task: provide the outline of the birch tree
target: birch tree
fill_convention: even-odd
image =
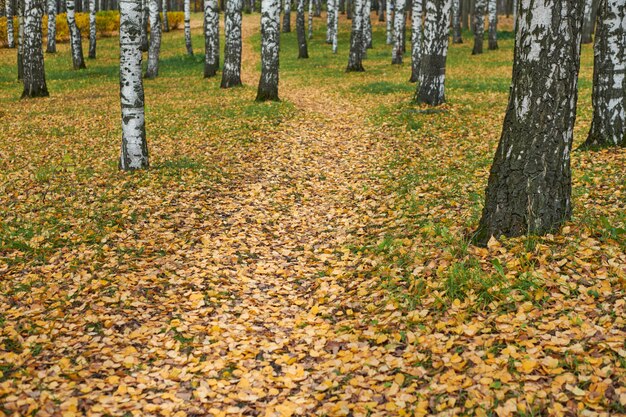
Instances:
[[[483,246],[492,237],[513,237],[531,233],[540,235],[554,231],[572,216],[570,156],[576,110],[578,77],[583,6],[581,0],[520,0],[514,56],[512,82],[507,110],[499,143],[490,172],[482,216],[473,241]]]
[[[587,44],[592,43],[592,39],[593,25],[594,25],[592,9],[593,5],[593,0],[584,0],[583,18],[582,43]]]
[[[349,72],[361,72],[365,70],[362,64],[362,54],[363,50],[362,46],[363,42],[363,0],[354,0],[354,13],[352,19],[352,23],[350,43],[350,48],[348,64],[346,71]]]
[[[56,53],[56,23],[57,5],[56,0],[48,0],[47,5],[48,23],[47,40],[46,53]],[[11,3],[11,0],[6,0],[7,5]]]
[[[309,0],[308,7],[308,38],[312,40],[313,34],[313,0]]]
[[[386,1],[384,0],[378,0],[378,21],[380,22],[384,22],[385,20],[385,13]]]
[[[82,45],[81,34],[75,19],[75,0],[66,0],[66,14],[67,22],[70,34],[70,39],[72,59],[74,69],[85,69],[86,67],[83,54]]]
[[[393,41],[393,17],[392,13],[393,1],[395,0],[387,0],[386,3],[386,43],[387,45],[391,45]]]
[[[142,0],[119,0],[120,16],[120,92],[122,131],[122,142],[119,166],[121,170],[132,170],[148,168],[149,164],[145,125],[144,100],[144,92],[142,78],[142,54],[141,50],[142,16]]]
[[[221,88],[228,88],[241,85],[242,84],[240,75],[241,67],[242,41],[242,34],[241,30],[242,24],[242,0],[226,0],[225,23],[225,35],[226,39],[224,64],[221,83]]]
[[[23,80],[23,63],[24,41],[24,0],[17,0],[17,8],[18,28],[17,51],[17,60],[18,80]]]
[[[404,26],[405,12],[406,0],[395,0],[394,17],[393,45],[392,60],[392,64],[402,64],[403,52],[404,48],[403,43],[403,30]]]
[[[261,0],[261,32],[262,36],[261,57],[261,62],[262,68],[256,100],[259,101],[278,101],[279,65],[280,23],[280,0]]]
[[[417,82],[419,79],[419,74],[421,61],[422,45],[422,0],[413,0],[412,7],[412,14],[411,21],[412,25],[411,40],[411,45],[412,49],[411,53],[412,61],[412,70],[409,82]]]
[[[445,78],[446,62],[448,46],[448,30],[450,15],[451,2],[448,0],[426,0],[425,9],[425,16],[423,50],[421,59],[420,76],[415,99],[417,103],[424,103],[435,106],[445,103]]]
[[[290,20],[291,12],[291,0],[284,0],[284,8],[283,25],[282,30],[285,34],[291,32],[291,18]]]
[[[332,50],[333,54],[337,54],[338,44],[338,26],[339,14],[338,1],[336,0],[334,2],[333,21],[332,23],[333,27],[332,46]]]
[[[488,50],[494,50],[498,49],[497,36],[497,0],[488,0],[488,14],[489,22],[488,45]]]
[[[217,0],[204,0],[204,20],[205,42],[205,54],[204,77],[209,78],[216,75],[219,67],[219,21],[218,4]]]
[[[184,0],[184,30],[186,50],[188,56],[193,56],[193,51],[191,38],[190,15],[190,0]]]
[[[297,31],[298,49],[299,49],[298,58],[308,58],[308,52],[306,36],[305,31],[305,15],[304,10],[305,0],[297,0],[296,30]]]
[[[363,43],[364,51],[363,56],[366,57],[366,49],[370,49],[373,47],[372,42],[372,34],[371,11],[371,0],[364,0],[363,30]]]
[[[96,58],[96,0],[89,0],[89,45],[88,58],[92,59]]]
[[[622,0],[601,0],[598,9],[597,23],[594,48],[594,73],[592,97],[593,107],[593,118],[589,134],[582,148],[592,148],[614,146],[626,147],[626,2]]]
[[[477,0],[475,1],[473,30],[474,32],[474,44],[472,52],[472,55],[483,54],[484,24],[484,19],[485,11],[487,0]]]
[[[168,0],[162,0],[162,14],[163,12],[162,26],[163,32],[169,32],[170,30],[168,15]]]
[[[24,15],[24,44],[23,67],[23,89],[22,98],[44,97],[49,95],[46,84],[45,76],[43,50],[42,29],[42,24],[45,0],[25,0]]]
[[[13,13],[12,0],[5,0],[5,12],[7,19],[7,46],[10,48],[15,48],[14,30],[13,19]]]
[[[452,15],[453,37],[453,43],[458,44],[464,43],[463,42],[461,28],[461,0],[452,0]]]
[[[159,59],[161,40],[161,24],[158,0],[149,0],[150,33],[150,40],[148,56],[148,63],[145,78],[153,79],[158,76]]]
[[[334,3],[339,0],[327,0],[327,19],[326,42],[328,44],[332,44],[333,34],[333,26],[334,19],[333,15],[335,11]]]
[[[148,51],[149,47],[148,29],[149,19],[149,0],[142,0],[142,5],[141,26],[142,30],[141,37],[141,51],[144,52]]]

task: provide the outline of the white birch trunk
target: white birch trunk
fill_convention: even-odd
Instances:
[[[411,53],[412,61],[412,72],[409,82],[417,82],[419,79],[419,74],[421,62],[422,44],[422,16],[423,12],[422,7],[422,0],[413,0],[411,21],[412,25],[411,39],[412,55]]]
[[[219,63],[219,21],[218,4],[217,0],[204,0],[204,19],[205,41],[205,56],[204,77],[209,78],[214,76],[217,74]]]
[[[489,23],[488,46],[488,50],[494,50],[498,49],[497,34],[497,0],[488,0],[488,11]]]
[[[148,56],[148,62],[146,74],[146,78],[156,78],[158,75],[159,60],[161,40],[161,26],[159,8],[158,0],[149,0],[150,33],[150,40]]]
[[[339,4],[338,0],[334,0],[333,22],[333,26],[332,47],[332,51],[335,55],[337,53],[338,45],[338,31],[339,9]]]
[[[291,0],[285,0],[284,7],[283,25],[282,32],[287,33],[291,32],[291,22],[290,18],[291,8]]]
[[[24,0],[17,0],[17,8],[18,28],[17,51],[17,60],[18,80],[23,80],[23,64],[24,42]]]
[[[168,32],[170,31],[168,15],[168,0],[162,0],[162,11],[163,15],[162,26],[163,32]]]
[[[473,26],[474,34],[474,44],[472,52],[472,55],[481,54],[483,53],[484,27],[484,19],[485,11],[487,0],[475,0],[474,17],[474,22]]]
[[[185,43],[188,56],[193,56],[193,53],[191,37],[190,18],[190,0],[184,0],[184,27]]]
[[[395,0],[394,19],[393,44],[392,64],[402,64],[403,52],[403,29],[404,25],[405,13],[406,0]]]
[[[66,12],[67,22],[70,34],[71,51],[73,64],[73,69],[85,69],[86,67],[83,56],[81,34],[75,19],[75,0],[66,0]]]
[[[259,83],[256,101],[278,101],[279,65],[280,23],[280,0],[262,0],[261,5],[261,21],[262,35],[261,58],[262,71]]]
[[[57,7],[56,0],[48,0],[47,4],[48,22],[47,44],[46,51],[48,53],[56,53],[56,23]],[[7,4],[9,4],[11,0],[7,0]]]
[[[241,85],[241,78],[240,74],[241,70],[242,34],[242,0],[226,0],[225,27],[225,34],[226,40],[224,65],[222,75],[221,88],[228,88]]]
[[[587,44],[592,42],[593,20],[592,5],[593,7],[593,0],[583,0],[585,1],[584,5],[583,18],[584,19],[582,35],[582,43]]]
[[[313,0],[309,0],[308,7],[308,38],[312,40],[313,34]]]
[[[386,44],[391,45],[393,41],[393,16],[392,9],[394,1],[392,0],[387,0],[386,5]]]
[[[347,72],[360,72],[365,71],[362,64],[363,24],[363,16],[364,8],[363,6],[364,0],[354,0],[354,14],[352,17],[352,24],[350,46],[349,60],[348,61]]]
[[[14,30],[13,19],[13,13],[12,4],[11,0],[5,0],[5,13],[7,17],[7,43],[9,48],[15,48]]]
[[[453,37],[453,43],[458,44],[463,43],[461,29],[461,0],[452,0],[452,15]]]
[[[366,50],[372,48],[372,34],[371,11],[371,0],[364,0],[364,5],[363,28],[363,56],[366,57]]]
[[[145,125],[144,102],[144,92],[142,78],[142,55],[141,51],[142,15],[142,0],[120,0],[119,4],[120,12],[120,91],[122,126],[122,142],[119,168],[123,170],[131,170],[148,168],[149,164]]]
[[[327,24],[326,39],[326,43],[332,44],[333,35],[334,19],[333,15],[335,10],[335,2],[339,0],[327,0]]]
[[[91,60],[96,58],[96,0],[89,0],[89,49],[88,56]]]
[[[24,88],[23,89],[22,98],[45,97],[49,95],[46,84],[45,77],[42,34],[42,22],[44,10],[44,4],[45,0],[25,0],[24,6],[24,44],[23,67],[24,72],[23,79]]]

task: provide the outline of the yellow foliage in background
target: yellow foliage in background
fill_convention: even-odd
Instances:
[[[120,22],[119,12],[115,11],[104,11],[96,13],[96,27],[97,37],[102,37],[115,35],[119,30],[119,20]],[[69,32],[65,13],[61,13],[57,15],[56,26],[57,29],[56,38],[58,42],[65,42],[69,40]],[[76,13],[76,21],[83,38],[88,37],[89,29],[89,13]],[[177,29],[181,27],[184,20],[184,16],[182,12],[168,12],[168,17],[170,29]],[[6,17],[0,17],[0,47],[8,47],[7,36],[7,21]],[[47,37],[47,27],[48,17],[44,14],[42,27],[44,38]],[[17,18],[14,18],[15,41],[17,42],[17,33],[18,25]]]

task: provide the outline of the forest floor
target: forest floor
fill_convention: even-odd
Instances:
[[[254,103],[259,73],[259,14],[244,16],[243,87],[222,91],[217,79],[202,80],[201,29],[193,29],[196,57],[185,57],[182,30],[164,34],[159,78],[145,82],[150,170],[126,174],[117,170],[120,136],[117,38],[100,40],[97,60],[87,60],[88,70],[72,71],[67,43],[45,61],[51,98],[19,101],[21,87],[15,80],[15,51],[0,50],[0,409],[0,415],[72,416],[329,415],[478,415],[617,415],[626,413],[626,151],[618,150],[572,153],[574,216],[558,235],[491,241],[486,249],[467,244],[480,215],[484,189],[507,103],[512,57],[511,32],[500,32],[500,49],[472,57],[468,33],[463,44],[450,46],[447,76],[447,104],[436,109],[411,104],[415,86],[408,83],[411,62],[392,67],[382,23],[375,22],[374,48],[364,62],[367,72],[346,74],[349,23],[342,17],[338,56],[324,42],[324,19],[316,18],[314,38],[309,43],[310,60],[297,60],[296,31],[282,36],[280,103]],[[584,45],[575,147],[584,141],[591,117],[592,49]]]

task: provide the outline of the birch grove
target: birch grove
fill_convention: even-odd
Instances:
[[[458,44],[463,43],[462,35],[461,30],[461,0],[452,0],[452,9],[451,7],[452,15],[453,39],[453,43]]]
[[[205,54],[204,77],[209,78],[215,76],[219,68],[219,21],[218,4],[217,0],[204,0],[204,20],[205,42]]]
[[[387,0],[386,3],[386,44],[391,45],[393,41],[393,19],[392,8],[394,4],[394,0]]]
[[[46,53],[56,53],[56,23],[57,7],[56,0],[48,0],[47,4],[48,24],[47,40]],[[11,0],[6,0],[7,5],[11,3]]]
[[[394,18],[393,37],[392,64],[402,64],[404,48],[403,38],[405,19],[405,10],[406,0],[395,0]]]
[[[354,13],[352,17],[352,23],[348,64],[346,71],[349,72],[361,72],[365,70],[362,64],[362,56],[363,50],[362,46],[363,42],[363,0],[354,0]]]
[[[24,40],[23,67],[23,89],[22,98],[44,97],[49,95],[46,84],[45,76],[43,51],[42,28],[42,23],[44,11],[44,4],[45,0],[25,0],[24,5]]]
[[[581,148],[589,148],[613,146],[626,146],[626,2],[622,0],[601,0],[599,6],[594,48],[594,69],[592,99],[593,107],[593,116],[590,130],[587,139]]]
[[[412,25],[411,38],[411,45],[412,49],[411,54],[411,76],[408,82],[417,82],[419,79],[419,74],[421,62],[422,46],[422,0],[413,0],[412,5],[412,14],[411,21]]]
[[[10,48],[15,48],[14,30],[13,19],[13,9],[11,0],[5,0],[5,14],[7,18],[7,46]],[[56,5],[56,1],[54,4]],[[54,0],[49,0],[52,1]]]
[[[85,69],[86,67],[83,54],[82,45],[81,34],[75,19],[75,0],[66,0],[66,15],[70,36],[70,40],[72,60],[74,69]]]
[[[149,164],[145,124],[144,95],[142,76],[142,54],[141,50],[142,36],[142,0],[120,0],[119,4],[120,12],[120,94],[122,129],[122,142],[119,166],[121,170],[132,170],[148,168]]]
[[[262,38],[261,53],[261,72],[256,99],[258,101],[278,101],[279,65],[280,23],[280,0],[261,0],[261,34]]]
[[[96,0],[89,0],[89,43],[88,58],[92,59],[96,58]]]
[[[149,0],[150,35],[150,39],[148,55],[148,64],[145,77],[150,79],[158,77],[159,63],[159,58],[161,42],[161,25],[158,0]]]
[[[445,80],[446,64],[448,45],[448,28],[450,17],[450,12],[451,2],[447,0],[426,0],[425,7],[425,15],[423,47],[418,85],[415,100],[419,103],[423,103],[435,106],[445,103]]]
[[[473,27],[474,35],[474,44],[472,52],[472,55],[482,54],[483,52],[484,28],[485,24],[484,19],[485,11],[487,0],[475,0],[474,17]]]
[[[497,25],[498,21],[497,12],[497,0],[488,0],[488,17],[489,21],[488,44],[488,50],[494,50],[498,49],[497,34]]]
[[[168,0],[162,0],[162,13],[163,17],[162,22],[162,31],[168,33],[170,30],[168,15]]]
[[[242,0],[226,0],[225,25],[225,35],[226,39],[224,65],[222,75],[221,88],[228,88],[241,85],[242,84],[240,75],[241,67],[242,41]]]
[[[486,244],[492,235],[497,238],[502,235],[512,237],[532,233],[540,235],[554,231],[572,215],[570,158],[576,109],[583,3],[578,0],[520,0],[519,15],[514,54],[513,74],[508,106],[499,143],[490,172],[482,215],[475,239],[478,244]]]
[[[191,36],[190,15],[190,0],[184,0],[184,26],[185,44],[188,57],[189,56],[193,56],[193,52]]]

